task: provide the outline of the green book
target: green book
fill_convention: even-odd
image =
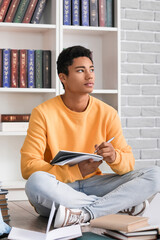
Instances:
[[[75,239],[76,240],[103,240],[101,239],[106,240],[112,240],[115,239],[108,236],[99,235],[95,233],[91,232],[84,232],[82,236]]]
[[[35,53],[35,76],[36,88],[42,88],[42,50],[36,50]]]
[[[14,23],[22,23],[24,16],[30,2],[30,0],[21,0],[17,10],[15,16],[13,20]]]

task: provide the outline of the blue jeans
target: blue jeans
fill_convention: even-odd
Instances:
[[[101,216],[116,213],[124,209],[132,207],[137,205],[141,203],[155,194],[155,193],[160,192],[160,167],[154,166],[154,167],[139,169],[141,170],[135,170],[120,176],[120,175],[115,174],[97,175],[85,180],[76,181],[68,184],[58,181],[55,176],[45,172],[41,171],[36,172],[31,175],[27,181],[25,190],[29,200],[39,214],[43,216],[49,216],[50,211],[53,201],[55,204],[56,209],[60,204],[69,208],[76,208],[83,209],[87,210],[90,214],[92,219]]]

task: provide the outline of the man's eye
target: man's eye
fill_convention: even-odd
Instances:
[[[83,69],[79,69],[78,72],[83,72]]]
[[[94,72],[94,68],[89,70],[92,72]]]

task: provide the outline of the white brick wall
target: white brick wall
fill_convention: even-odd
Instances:
[[[136,161],[136,168],[153,165],[160,165],[160,0],[121,0],[121,74],[122,114],[122,123],[123,131],[127,141],[131,145]]]

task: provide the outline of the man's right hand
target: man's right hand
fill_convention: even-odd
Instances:
[[[94,159],[87,159],[89,160],[80,161],[82,162],[78,163],[79,168],[82,175],[84,177],[87,175],[92,173],[97,170],[97,169],[102,162],[102,160],[97,162],[97,161],[92,160]]]

